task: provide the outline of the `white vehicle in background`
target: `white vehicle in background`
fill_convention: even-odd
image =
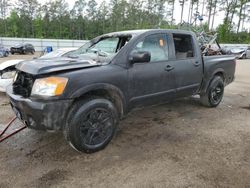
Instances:
[[[48,59],[58,57],[64,56],[65,57],[69,55],[69,54],[79,48],[61,48],[59,49],[58,49],[49,53],[47,53],[43,55],[40,57],[38,58],[41,59]]]
[[[237,59],[243,59],[250,58],[250,47],[239,47],[235,46],[237,47],[232,47],[230,50],[230,54],[234,55]]]
[[[20,62],[25,60],[23,59],[19,59],[15,60],[9,60],[4,62],[0,64],[0,92],[5,92],[8,85],[12,84],[14,76],[15,76],[15,66]],[[49,59],[58,57],[67,56],[72,52],[76,50],[78,48],[61,48],[57,50],[56,50],[39,57],[39,59]]]
[[[18,60],[9,60],[4,62],[0,64],[0,92],[5,92],[6,88],[8,85],[12,84],[13,79],[15,75],[15,66],[20,62],[24,60],[20,59]]]

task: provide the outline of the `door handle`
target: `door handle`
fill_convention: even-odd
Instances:
[[[174,67],[170,65],[168,65],[165,67],[165,71],[169,71],[168,72],[174,69]]]

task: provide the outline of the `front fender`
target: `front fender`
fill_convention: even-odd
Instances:
[[[84,87],[80,88],[74,92],[68,97],[71,98],[78,98],[84,95],[89,92],[100,90],[104,90],[106,91],[110,94],[118,96],[116,95],[118,95],[122,103],[123,108],[123,112],[125,112],[127,111],[126,104],[127,104],[125,95],[123,93],[119,88],[111,84],[105,83],[97,83],[99,84],[94,84],[88,85]]]

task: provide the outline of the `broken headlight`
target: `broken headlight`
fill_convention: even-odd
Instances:
[[[1,76],[2,79],[13,79],[16,73],[16,71],[5,71],[7,72],[3,72]]]

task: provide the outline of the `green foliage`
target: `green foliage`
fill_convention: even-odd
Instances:
[[[43,5],[38,3],[42,1],[34,0],[19,0],[16,4],[12,5],[10,14],[6,16],[0,15],[0,36],[15,37],[57,38],[68,39],[89,39],[104,33],[122,30],[137,29],[150,29],[154,28],[177,29],[179,25],[174,25],[175,21],[173,17],[174,3],[177,0],[140,0],[136,1],[130,0],[104,0],[100,3],[96,0],[76,0],[72,9],[70,11],[68,5],[65,0],[51,0]],[[219,34],[219,41],[226,43],[231,42],[244,43],[249,42],[249,33],[243,32],[237,35],[232,32],[231,23],[226,21],[216,29]],[[194,29],[197,31],[204,29],[205,31],[209,30],[208,24],[206,23],[201,26],[197,25]],[[190,0],[194,3],[199,0]]]
[[[218,41],[221,43],[250,43],[250,33],[246,32],[241,32],[237,33],[233,32],[232,27],[228,22],[224,22],[223,24],[219,25],[217,29],[218,35]]]
[[[220,41],[222,43],[228,43],[230,40],[230,33],[232,33],[232,31],[230,30],[232,30],[231,26],[228,21],[224,21],[224,23],[218,26],[217,30],[218,34],[218,41]]]

